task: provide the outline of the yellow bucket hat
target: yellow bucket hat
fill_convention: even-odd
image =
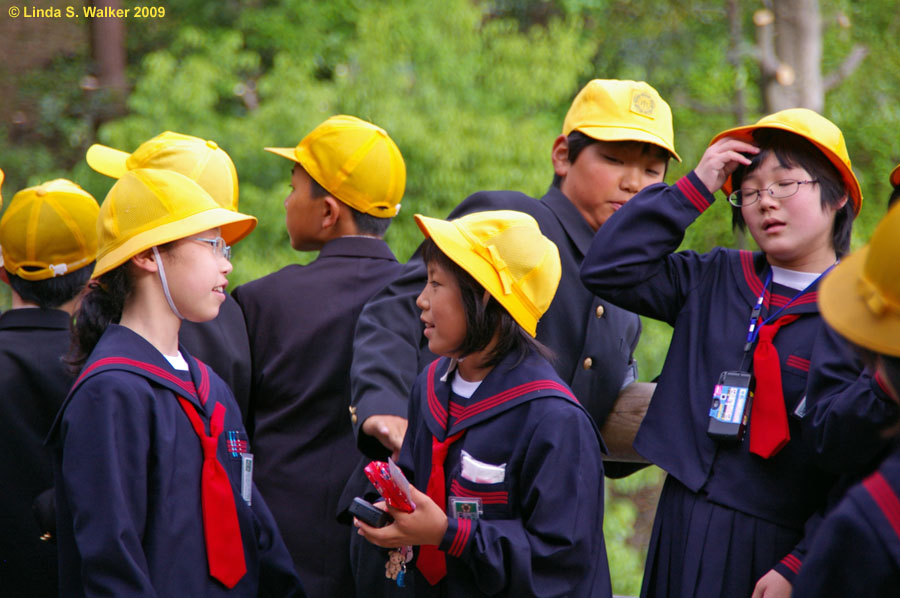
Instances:
[[[594,79],[581,89],[573,101],[564,121],[562,134],[567,136],[575,129],[592,138],[607,142],[628,141],[647,142],[667,150],[677,161],[682,161],[675,150],[671,108],[651,85],[641,81]]]
[[[97,172],[116,179],[121,178],[128,170],[141,169],[170,170],[181,174],[197,182],[222,207],[236,211],[238,207],[238,179],[235,167],[229,155],[213,141],[167,131],[143,143],[132,154],[100,144],[91,145],[86,154],[87,164]]]
[[[99,207],[93,196],[73,182],[63,179],[57,179],[32,187],[24,189],[14,195],[0,222],[0,243],[5,267],[8,272],[28,281],[39,281],[70,273],[95,262],[98,247],[97,232],[97,222]]]
[[[373,124],[352,116],[338,115],[329,118],[304,137],[295,148],[282,148],[268,147],[263,149],[299,163],[312,178],[337,199],[359,211],[379,218],[391,218],[397,215],[405,189],[406,175],[405,163],[398,147],[383,129]]]
[[[725,137],[730,137],[754,144],[753,131],[763,128],[779,129],[793,133],[806,139],[816,146],[838,170],[849,192],[855,214],[858,214],[862,204],[863,198],[859,183],[852,170],[851,162],[841,130],[831,121],[811,110],[803,108],[795,108],[780,111],[762,118],[756,124],[737,127],[721,132],[713,138],[709,145]],[[722,188],[727,197],[732,191],[732,180],[730,175]]]
[[[2,169],[0,169],[0,188],[2,188],[2,184],[5,179],[5,175]],[[0,193],[0,207],[2,207],[2,193]]]
[[[520,211],[500,210],[474,213],[449,221],[415,215],[415,220],[426,237],[430,237],[441,251],[467,272],[488,291],[531,336],[535,336],[537,324],[552,302],[561,277],[561,265],[557,246],[542,234],[535,219]]]
[[[137,169],[126,172],[112,187],[100,208],[98,224],[99,249],[93,277],[96,278],[120,265],[144,250],[217,227],[221,228],[221,235],[228,245],[235,243],[250,233],[256,227],[256,218],[222,208],[204,189],[191,179],[174,171],[147,169]]]
[[[869,244],[845,258],[826,277],[821,284],[818,295],[820,311],[829,325],[852,342],[875,352],[900,357],[900,266],[897,258],[900,253],[900,206],[894,206],[878,225],[871,238]]]
[[[893,170],[890,175],[890,181],[891,185],[895,187],[900,185],[900,164],[898,164]],[[2,182],[2,172],[0,172],[0,182]]]

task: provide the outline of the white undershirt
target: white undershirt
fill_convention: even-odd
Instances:
[[[457,375],[453,377],[451,384],[452,391],[458,396],[468,399],[473,395],[480,385],[482,381],[471,382],[463,379],[457,370]]]
[[[175,355],[163,355],[169,362],[175,370],[182,371],[189,371],[189,367],[186,361],[182,355],[180,351]]]
[[[806,288],[816,280],[822,274],[814,272],[803,272],[790,270],[772,265],[773,278],[773,282],[796,290],[802,290]]]

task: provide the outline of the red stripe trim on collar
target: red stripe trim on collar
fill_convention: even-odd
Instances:
[[[740,250],[740,257],[742,269],[746,281],[752,293],[757,297],[763,292],[763,285],[756,274],[753,262],[753,253],[745,250]],[[769,292],[766,290],[766,295],[765,302],[768,303],[769,299]]]
[[[898,538],[900,538],[900,500],[881,473],[876,472],[863,481],[863,485],[872,497],[889,522]]]
[[[78,384],[88,375],[97,368],[108,365],[124,365],[139,368],[151,374],[167,380],[175,384],[186,391],[190,395],[196,397],[197,391],[194,385],[179,378],[159,367],[148,363],[125,358],[110,357],[101,359],[93,363],[81,373],[73,387]]]
[[[704,196],[692,183],[687,177],[683,177],[675,183],[676,186],[681,192],[692,204],[698,211],[702,213],[708,208],[710,204]]]
[[[446,430],[447,424],[447,413],[437,397],[434,388],[434,374],[439,360],[435,360],[429,367],[428,372],[426,377],[427,381],[427,401],[429,409],[433,417],[440,426],[442,430]]]
[[[470,498],[476,497],[481,499],[483,504],[508,504],[508,491],[492,491],[494,492],[472,490],[465,488],[455,479],[451,482],[450,489],[450,494],[454,496]]]
[[[201,374],[200,385],[198,389],[198,393],[202,406],[207,402],[209,396],[210,386],[210,380],[206,364],[196,358],[193,358],[197,364]]]
[[[570,390],[564,385],[551,380],[537,380],[514,387],[490,397],[478,401],[462,409],[461,415],[456,419],[455,426],[459,423],[504,403],[529,393],[541,390],[552,390],[557,391],[577,402],[577,400]]]

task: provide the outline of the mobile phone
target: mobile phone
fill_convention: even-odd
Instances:
[[[387,512],[376,507],[364,499],[356,496],[349,508],[349,512],[361,521],[373,527],[380,528],[394,521],[392,516]]]

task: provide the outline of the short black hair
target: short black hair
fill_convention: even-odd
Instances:
[[[346,204],[349,209],[357,229],[360,234],[375,236],[382,239],[394,218],[381,218],[360,211]],[[312,199],[318,199],[328,196],[334,196],[331,193],[310,176],[310,194]]]
[[[569,163],[574,164],[577,158],[585,148],[600,141],[574,129],[567,137],[568,157]],[[667,170],[669,161],[671,154],[666,150],[660,146],[651,143],[638,141],[615,141],[613,142],[606,142],[627,145],[637,145],[641,146],[642,155],[652,154],[665,161],[665,168],[664,175]],[[562,178],[559,174],[554,174],[552,185],[557,188],[561,185]]]
[[[888,210],[892,207],[900,197],[900,183],[899,185],[894,186],[891,194],[888,201]]]
[[[832,234],[832,242],[838,259],[849,253],[853,220],[855,216],[852,197],[839,171],[823,152],[808,140],[796,134],[778,129],[761,128],[753,131],[753,141],[760,149],[759,153],[751,157],[751,165],[739,165],[732,175],[732,190],[739,190],[744,178],[756,170],[768,156],[774,155],[783,168],[802,168],[818,181],[822,208],[830,206],[836,209],[835,218]],[[746,225],[739,207],[732,206],[732,227],[746,231]],[[839,208],[840,201],[846,196],[848,200]]]
[[[24,300],[35,304],[44,309],[56,309],[76,297],[89,281],[93,270],[93,263],[87,266],[60,276],[55,276],[44,280],[30,281],[8,272],[9,283],[13,290]]]
[[[461,345],[453,351],[464,356],[486,349],[496,335],[499,341],[482,365],[486,367],[496,366],[510,351],[518,354],[518,362],[525,358],[529,352],[535,351],[549,361],[555,360],[553,352],[534,338],[520,326],[503,306],[492,297],[485,303],[483,299],[485,294],[485,288],[462,268],[443,253],[433,240],[429,238],[424,241],[421,249],[423,259],[426,264],[435,264],[454,276],[459,285],[466,319],[466,335]]]
[[[873,372],[878,370],[895,392],[900,392],[900,357],[876,352],[872,350],[853,343],[854,348],[864,364]],[[893,422],[888,422],[885,429],[882,434],[887,437],[900,437],[900,417],[895,416]],[[900,402],[900,397],[891,396],[891,399],[896,402]]]

